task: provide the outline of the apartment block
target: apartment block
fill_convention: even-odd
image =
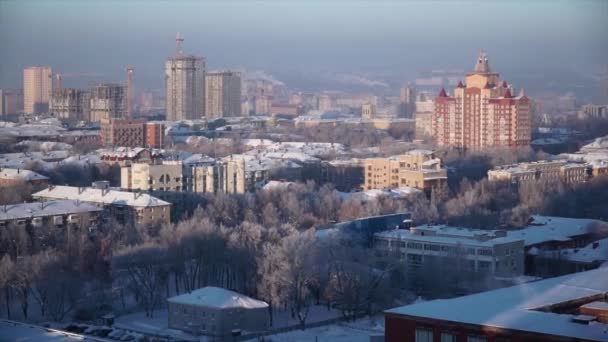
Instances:
[[[99,122],[104,120],[121,119],[126,117],[127,111],[127,95],[126,86],[118,84],[113,84],[107,83],[97,85],[91,89],[90,98],[90,115],[89,120],[95,122]]]
[[[102,209],[94,205],[70,199],[64,200],[46,201],[5,205],[0,208],[0,229],[13,225],[20,227],[29,227],[36,228],[53,226],[56,227],[66,227],[69,225],[75,225],[87,228],[93,226],[97,223],[102,211]]]
[[[162,224],[168,224],[170,221],[170,215],[171,203],[163,201],[148,194],[135,192],[129,192],[110,189],[108,182],[96,182],[92,187],[52,186],[33,194],[32,197],[39,200],[52,201],[69,199],[81,202],[92,204],[104,209],[104,212],[109,216],[124,224],[143,225],[148,225],[157,223]]]
[[[506,147],[529,146],[531,137],[530,101],[523,91],[518,96],[514,96],[514,89],[504,81],[499,80],[499,74],[491,70],[487,56],[483,52],[479,57],[472,72],[466,75],[466,85],[460,81],[454,91],[453,95],[448,95],[443,88],[435,100],[435,107],[433,121],[433,135],[438,145],[477,150],[494,147]]]
[[[504,166],[500,166],[488,171],[488,178],[492,181],[506,181],[512,183],[519,184],[529,182],[557,182],[561,181],[570,184],[581,183],[587,181],[592,175],[593,167],[586,163],[574,163],[563,160],[558,160],[554,161],[546,161],[528,162]]]
[[[50,102],[50,107],[49,111],[54,114],[58,118],[68,120],[76,121],[89,120],[90,116],[90,93],[84,90],[72,88],[65,88],[54,91]]]
[[[434,189],[440,189],[447,184],[447,171],[442,167],[440,159],[435,157],[434,151],[422,150],[411,150],[407,154],[385,158],[372,158],[363,160],[364,174],[364,190],[397,188],[402,187],[411,187],[424,190],[428,193]]]
[[[15,169],[9,168],[0,168],[0,188],[13,186],[20,185],[30,185],[35,189],[42,188],[46,187],[49,183],[48,177],[42,175],[36,172],[19,168]]]
[[[144,128],[145,126],[144,132],[145,137],[145,141],[144,146],[150,148],[157,148],[159,149],[164,147],[166,142],[165,136],[165,132],[166,126],[164,122],[152,121],[154,122],[146,122]]]
[[[135,119],[131,120],[127,119],[105,119],[101,121],[101,141],[103,145],[110,146],[133,147],[142,147],[144,144],[144,120],[139,120]]]
[[[241,76],[239,72],[226,71],[221,72],[210,72],[205,75],[205,108],[206,117],[210,119],[222,117],[229,117],[240,116],[242,111],[241,106]]]
[[[212,193],[224,192],[231,193],[243,193],[254,190],[255,172],[246,172],[244,161],[240,160],[196,163],[191,164],[180,161],[165,161],[160,164],[133,164],[129,167],[121,167],[121,188],[131,190]]]
[[[45,66],[34,66],[24,69],[23,78],[24,100],[24,112],[29,114],[33,113],[37,114],[47,112],[49,108],[49,103],[52,92],[52,71],[51,67]]]

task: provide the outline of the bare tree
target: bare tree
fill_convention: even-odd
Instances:
[[[11,319],[10,301],[11,303],[11,289],[12,283],[14,279],[15,266],[11,258],[7,253],[0,260],[0,289],[3,293],[2,297],[6,306],[7,319]]]
[[[160,303],[160,294],[165,284],[166,278],[163,274],[165,270],[167,258],[167,252],[166,248],[149,242],[139,246],[129,247],[117,252],[112,259],[112,266],[115,278],[120,277],[126,277],[132,290],[136,292],[136,296],[139,300],[139,304],[142,305],[145,311],[146,317],[152,317],[154,311]]]

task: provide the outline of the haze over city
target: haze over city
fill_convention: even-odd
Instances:
[[[608,0],[401,0],[175,0],[0,0],[0,341],[264,342],[608,342],[608,49]]]
[[[605,42],[606,16],[608,12],[608,3],[604,1],[481,1],[477,0],[455,1],[350,1],[344,0],[268,1],[71,1],[0,1],[0,85],[9,87],[20,79],[19,69],[28,65],[47,64],[64,73],[94,73],[108,82],[122,79],[122,70],[127,63],[137,67],[138,81],[151,89],[162,88],[162,62],[174,52],[174,35],[179,31],[185,38],[185,51],[207,57],[209,68],[242,68],[267,71],[293,87],[308,90],[366,85],[359,78],[344,80],[339,74],[356,75],[397,86],[405,79],[412,80],[425,72],[438,69],[469,69],[472,60],[482,48],[493,57],[493,63],[519,83],[530,83],[529,87],[539,88],[539,83],[564,82],[587,88],[608,60],[608,46]],[[75,79],[76,86],[92,80]]]

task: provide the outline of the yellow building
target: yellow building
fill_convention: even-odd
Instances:
[[[401,187],[411,187],[421,189],[429,192],[434,189],[442,188],[447,182],[447,171],[441,165],[441,160],[435,157],[433,151],[421,150],[413,150],[406,154],[385,158],[375,158],[365,159],[363,163],[364,169],[364,190],[396,188]]]
[[[51,67],[45,66],[35,66],[24,69],[23,83],[24,91],[24,112],[29,114],[32,113],[43,113],[48,111],[49,107],[49,103],[52,93],[52,71]]]

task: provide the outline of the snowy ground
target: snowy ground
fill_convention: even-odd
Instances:
[[[319,322],[340,317],[339,311],[332,309],[328,310],[326,306],[320,305],[316,306],[311,306],[305,323],[310,323]],[[273,313],[273,324],[272,328],[279,328],[291,326],[298,326],[299,324],[297,317],[291,317],[291,314],[289,310],[275,310]]]
[[[137,332],[147,334],[165,336],[187,341],[199,341],[199,338],[178,330],[168,328],[168,317],[167,310],[163,309],[154,311],[152,318],[145,317],[144,312],[139,312],[121,316],[116,318],[114,326],[118,328]]]
[[[384,322],[381,316],[376,316],[372,321],[368,318],[361,319],[350,323],[341,323],[302,330],[296,330],[286,333],[266,336],[266,341],[281,342],[301,341],[304,342],[369,342],[372,335],[384,335]],[[252,342],[257,340],[250,340]]]
[[[117,317],[114,326],[116,328],[147,334],[171,337],[179,339],[195,341],[198,338],[189,334],[176,330],[168,328],[168,314],[166,309],[155,310],[152,318],[145,317],[144,312],[138,312]],[[329,310],[324,306],[312,306],[308,315],[307,323],[319,322],[339,317],[339,312],[335,310]],[[273,317],[273,328],[279,328],[291,326],[298,326],[299,322],[296,317],[291,317],[289,310],[275,310]]]

